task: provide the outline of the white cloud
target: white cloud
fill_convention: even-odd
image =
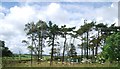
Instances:
[[[120,0],[73,0],[75,1],[71,0],[62,0],[60,1],[67,2],[118,2]]]
[[[10,12],[6,17],[7,20],[12,21],[17,21],[18,22],[19,20],[19,22],[24,24],[25,23],[29,21],[30,19],[31,21],[35,19],[34,18],[35,12],[33,8],[29,6],[21,7],[15,6],[11,8],[10,7]],[[24,21],[24,22],[23,23],[23,21]],[[17,22],[17,24],[18,24],[18,23]],[[15,22],[14,22],[14,23],[15,23]]]
[[[5,15],[2,13],[0,13],[0,19],[4,18]]]
[[[56,3],[52,3],[46,8],[48,9],[44,12],[46,15],[48,20],[50,20],[54,22],[55,23],[59,24],[64,23],[65,25],[66,21],[67,23],[69,19],[69,15],[67,11],[62,8],[61,9],[61,5]]]
[[[117,18],[112,22],[115,23],[115,26],[119,26],[118,22],[118,18]]]
[[[47,13],[48,15],[52,15],[57,14],[58,11],[59,13],[60,5],[55,3],[52,3],[48,6],[46,14]]]
[[[11,7],[8,14],[6,15],[4,15],[6,13],[1,12],[4,16],[3,16],[1,20],[0,18],[0,36],[1,34],[0,39],[5,41],[6,42],[6,46],[10,47],[10,48],[13,52],[17,52],[15,51],[19,48],[16,48],[21,46],[21,42],[22,40],[20,39],[25,39],[24,25],[30,21],[34,20],[33,14],[34,16],[35,14],[33,13],[35,13],[33,9],[32,8],[28,6],[23,7],[13,6],[15,7]],[[23,47],[20,48],[22,49],[23,48],[24,50],[27,48]],[[26,52],[24,51],[23,51],[24,54]]]
[[[0,0],[3,2],[118,2],[120,0]]]
[[[6,9],[0,5],[0,12],[4,11]]]
[[[104,19],[102,17],[98,17],[97,16],[96,21],[100,22],[100,21]]]

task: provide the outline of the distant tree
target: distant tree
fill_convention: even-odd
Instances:
[[[86,50],[85,48],[86,53],[85,51],[86,55],[87,60],[88,59],[88,55],[89,45],[89,33],[93,28],[95,24],[95,22],[91,21],[93,22],[87,23],[87,20],[84,20],[84,25],[80,26],[81,27],[77,30],[77,34],[80,35],[86,35],[85,38],[86,36],[86,40],[84,41],[86,45]]]
[[[107,32],[105,31],[108,29],[107,24],[100,23],[95,25],[95,29],[98,33],[97,34],[96,44],[95,49],[95,53],[96,57],[98,53],[98,48],[101,40],[104,40],[105,42],[105,37],[107,36],[102,34]],[[100,38],[101,37],[103,38]]]
[[[86,59],[87,58],[88,60],[88,55],[89,51],[88,53],[89,47],[89,33],[92,29],[94,26],[95,22],[87,23],[85,22],[87,21],[84,22],[85,24],[82,26],[84,30],[84,33],[86,33],[86,43],[87,47],[86,45],[87,53]]]
[[[29,47],[27,47],[29,51],[33,51],[34,54],[37,55],[37,51],[38,51],[36,46],[35,41],[33,42],[35,45],[35,47],[31,47],[34,49],[32,49],[28,46],[31,46],[29,42],[30,41],[25,40],[22,40],[22,43],[26,44],[24,45]]]
[[[55,43],[55,39],[59,33],[59,28],[56,24],[52,24],[52,23],[53,22],[49,21],[48,29],[48,33],[47,37],[49,38],[49,43],[48,41],[49,46],[52,46],[51,52],[51,56],[50,65],[52,65],[53,58],[54,50]]]
[[[29,46],[27,47],[29,51],[34,51],[34,47],[33,46]]]
[[[70,28],[66,28],[66,25],[62,26],[61,25],[60,32],[61,36],[65,39],[64,42],[63,53],[62,62],[64,62],[65,50],[66,46],[67,36],[69,33],[70,32],[74,31],[72,30],[76,28],[74,27]]]
[[[69,58],[70,57],[74,57],[78,55],[77,54],[75,46],[72,44],[71,43],[71,47],[68,53]]]
[[[13,54],[9,49],[8,47],[5,47],[5,42],[0,40],[0,49],[2,53],[2,57],[9,57],[13,56]]]
[[[36,30],[35,24],[36,23],[33,22],[25,24],[25,29],[24,29],[27,35],[28,36],[30,37],[27,37],[31,39],[31,45],[33,48],[34,41]],[[33,56],[32,58],[33,54],[33,50],[31,50],[31,67],[32,65],[32,60]]]
[[[91,39],[89,45],[92,51],[92,57],[93,61],[95,57],[95,49],[97,45],[97,41],[98,42],[96,37],[95,36],[91,36]]]
[[[38,62],[39,60],[39,54],[41,56],[41,60],[42,58],[43,46],[44,46],[43,41],[43,39],[46,39],[47,29],[47,25],[45,21],[39,20],[36,24],[36,31],[38,38],[38,48],[37,46],[38,50]]]
[[[57,48],[56,51],[58,58],[60,55],[60,48]]]
[[[59,42],[56,42],[55,40],[54,45],[53,54],[53,58],[61,56],[60,55],[60,53]],[[51,48],[51,50],[52,50],[52,49]],[[50,53],[51,55],[51,52]]]
[[[80,44],[78,44],[78,46],[81,50],[81,59],[84,57],[86,57],[86,41],[85,43],[86,38],[85,37],[81,37],[81,39],[82,43]]]
[[[83,37],[83,33],[84,33],[81,27],[76,31],[76,34],[79,35],[77,36],[82,38],[80,40],[83,42],[80,44],[78,44],[78,47],[81,48],[81,58],[83,58],[84,45],[85,38]]]

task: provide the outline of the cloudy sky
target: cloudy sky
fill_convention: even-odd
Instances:
[[[31,21],[37,22],[39,19],[47,22],[51,20],[54,23],[59,25],[60,26],[65,24],[69,27],[77,26],[75,27],[79,28],[80,25],[83,25],[85,18],[89,22],[93,20],[98,22],[97,23],[103,22],[106,23],[110,24],[112,23],[116,23],[117,26],[118,22],[118,3],[116,2],[2,2],[0,5],[0,40],[4,40],[7,47],[9,47],[12,52],[17,53],[20,51],[23,53],[27,53],[29,52],[26,46],[25,47],[23,43],[22,45],[22,40],[25,39],[27,39],[25,35],[24,29],[24,25],[29,22],[33,22]],[[51,48],[44,48],[44,50],[48,50]],[[49,51],[46,51],[45,54],[48,54]]]

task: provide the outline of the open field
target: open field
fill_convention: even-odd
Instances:
[[[39,62],[38,62],[36,57],[34,56],[32,64],[32,67],[120,67],[120,64],[116,63],[109,63],[107,60],[104,64],[96,63],[82,63],[78,62],[80,63],[77,63],[73,62],[75,63],[71,62],[64,62],[64,63],[63,65],[61,61],[53,61],[53,65],[50,66],[50,56],[43,56],[43,60],[45,61]],[[31,59],[30,55],[21,55],[21,57],[19,56],[15,57],[17,56],[13,57],[3,57],[2,60],[3,64],[1,65],[4,67],[31,67]]]
[[[53,62],[53,64],[54,65],[50,66],[50,63],[48,62],[40,62],[42,63],[38,62],[40,63],[34,61],[32,65],[32,67],[114,67],[118,67],[120,65],[116,64],[111,64],[107,63],[101,64],[97,63],[89,64],[90,63],[84,64],[86,63],[82,64],[70,63],[66,63],[62,64],[61,62],[57,63],[58,62]],[[31,64],[29,60],[28,62],[24,62],[18,63],[15,62],[5,65],[5,67],[31,67]]]
[[[36,62],[38,61],[33,59],[32,67],[116,67],[120,66],[118,63],[114,63],[110,64],[109,62],[105,62],[104,64],[96,63],[82,63],[84,64],[80,63],[75,63],[65,62],[63,65],[62,62],[54,61],[53,60],[53,64],[54,65],[50,66],[50,61],[48,61]],[[3,67],[31,67],[31,64],[30,57],[21,57],[21,61],[18,57],[11,58],[13,57],[5,57],[1,60],[3,60]],[[44,56],[44,59],[48,59],[51,57],[49,56]]]

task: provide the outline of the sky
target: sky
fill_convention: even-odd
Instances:
[[[14,53],[19,53],[20,50],[22,54],[23,53],[29,53],[29,51],[26,46],[22,43],[22,40],[27,39],[26,35],[24,31],[25,25],[26,24],[29,22],[36,22],[40,20],[46,21],[48,24],[48,21],[51,21],[56,24],[60,26],[66,24],[68,28],[69,27],[74,27],[75,25],[77,29],[81,26],[79,25],[83,25],[84,21],[85,20],[89,21],[87,22],[96,21],[97,23],[101,23],[102,22],[109,25],[109,24],[116,23],[117,26],[118,24],[118,2],[1,2],[0,5],[0,40],[1,40],[5,41],[5,45]],[[45,51],[44,54],[49,54],[50,47],[45,47],[43,50]],[[76,40],[75,43],[80,43],[79,40]],[[63,43],[63,39],[61,39],[61,43]],[[77,51],[80,51],[78,48]]]

